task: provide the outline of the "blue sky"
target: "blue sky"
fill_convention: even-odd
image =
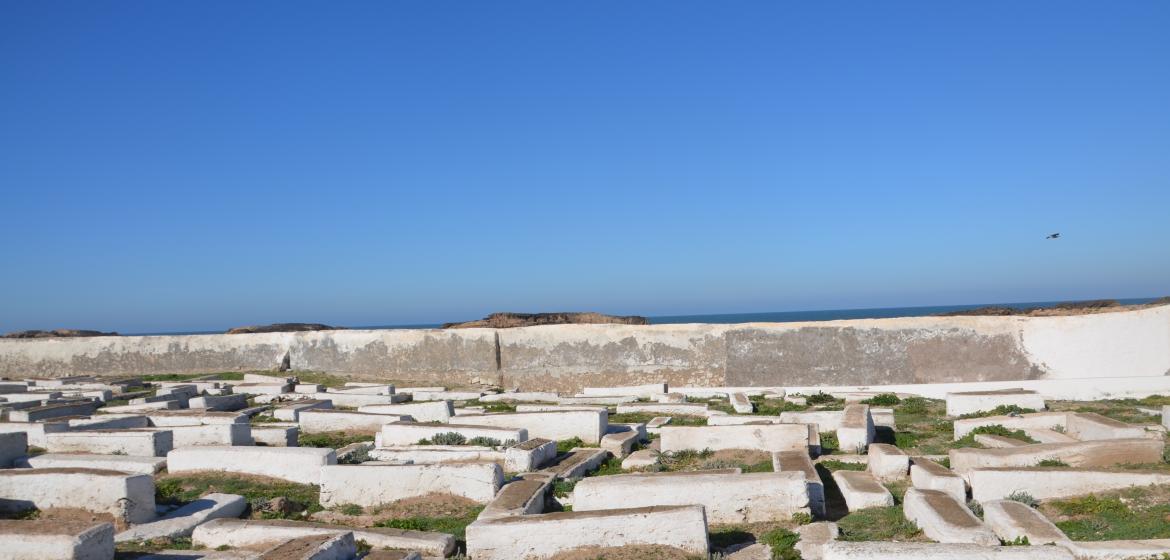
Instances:
[[[1164,2],[546,2],[45,2],[5,2],[0,12],[0,330],[66,327],[142,332],[213,329],[280,321],[314,321],[350,325],[423,323],[475,318],[492,311],[588,310],[657,315],[1170,295],[1170,3]]]

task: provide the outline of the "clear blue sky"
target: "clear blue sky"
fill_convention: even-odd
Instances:
[[[280,321],[314,321],[347,325],[402,324],[476,318],[492,311],[591,310],[652,315],[1150,296],[1170,294],[1170,2],[650,2],[256,2],[88,1],[4,2],[0,12],[0,330],[69,327],[141,332],[215,329]]]

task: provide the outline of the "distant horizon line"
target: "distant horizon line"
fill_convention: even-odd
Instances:
[[[663,315],[633,315],[646,317],[650,324],[708,323],[715,324],[730,324],[752,322],[781,322],[822,321],[842,319],[887,318],[909,316],[922,316],[951,311],[957,311],[992,306],[1019,308],[1065,303],[1104,300],[1113,300],[1123,305],[1138,305],[1151,302],[1165,296],[1114,298],[1087,298],[1016,302],[994,302],[986,303],[849,308],[727,313],[710,313]],[[441,327],[446,322],[379,325],[336,326],[340,329],[351,330],[428,329]],[[164,336],[210,334],[226,334],[226,330],[172,331],[118,333],[122,336]],[[770,321],[726,320],[732,318],[764,317],[773,316]],[[930,310],[932,312],[906,315],[890,314],[909,310]],[[815,315],[820,317],[786,319],[782,316]],[[693,320],[702,318],[724,318],[724,320]],[[519,313],[540,313],[536,312],[514,312]]]

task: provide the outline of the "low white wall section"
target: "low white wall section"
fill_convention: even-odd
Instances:
[[[18,469],[0,470],[0,509],[7,511],[20,511],[34,507],[38,509],[55,508],[75,508],[98,513],[110,513],[117,519],[123,519],[130,523],[144,523],[155,518],[154,479],[149,475],[94,469],[69,468],[65,469]]]
[[[326,448],[292,447],[208,447],[177,448],[167,455],[167,467],[169,472],[208,471],[231,472],[272,477],[304,484],[319,484],[321,467],[336,464],[335,450]]]
[[[312,409],[299,411],[299,423],[301,430],[305,433],[318,433],[339,431],[372,434],[379,432],[385,424],[405,420],[406,416],[367,413],[347,411],[325,410]]]
[[[54,453],[122,454],[136,456],[165,456],[173,447],[173,433],[165,430],[142,429],[140,430],[87,430],[75,432],[52,433],[45,436],[47,451]]]
[[[0,520],[0,541],[3,545],[2,557],[7,560],[113,560],[115,554],[114,527],[111,523],[69,522],[57,520],[49,521],[34,520],[30,521]]]
[[[798,472],[729,473],[696,471],[692,472],[633,474],[584,478],[575,485],[573,493],[573,511],[591,511],[628,507],[703,504],[709,523],[748,523],[787,520],[796,512],[809,513],[809,497],[804,473]]]
[[[517,429],[449,424],[423,424],[399,422],[384,425],[381,432],[381,446],[393,446],[414,445],[418,444],[420,440],[429,439],[439,434],[450,433],[458,433],[469,439],[480,437],[495,439],[503,443],[510,441],[519,443],[528,440],[527,430],[522,428]]]
[[[368,413],[392,415],[409,415],[417,422],[434,422],[447,423],[455,413],[452,401],[434,401],[428,402],[397,404],[383,404],[359,406],[357,411]]]
[[[633,545],[658,545],[671,546],[692,554],[705,557],[707,553],[707,526],[702,505],[664,506],[584,512],[567,512],[516,516],[477,521],[466,529],[468,556],[477,560],[543,560],[563,551],[586,547],[617,547]]]
[[[1002,469],[975,469],[968,473],[973,499],[980,502],[1005,498],[1015,492],[1024,491],[1039,500],[1085,495],[1137,486],[1145,486],[1153,484],[1170,484],[1170,473],[1130,471],[1109,471],[1056,467],[1058,468]]]
[[[529,437],[538,437],[553,440],[563,440],[578,437],[586,444],[597,445],[606,432],[608,413],[594,410],[570,410],[551,412],[524,412],[462,416],[458,420],[458,424],[515,428],[526,428]]]
[[[363,506],[375,506],[392,503],[398,500],[434,493],[452,494],[483,503],[490,502],[503,483],[503,472],[498,464],[489,462],[416,465],[335,465],[321,468],[321,504],[327,507],[344,504],[355,504]]]
[[[690,449],[699,450],[745,449],[772,452],[808,449],[809,443],[809,430],[805,424],[766,424],[760,425],[717,426],[663,426],[660,433],[661,451],[672,452]]]

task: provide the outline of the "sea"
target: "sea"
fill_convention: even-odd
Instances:
[[[989,303],[954,305],[903,307],[759,312],[742,313],[648,316],[650,324],[671,324],[696,323],[729,324],[759,322],[798,322],[880,318],[927,316],[991,306],[1011,307],[1021,309],[1051,306],[1069,300],[1053,301],[1002,303]],[[399,324],[346,326],[351,329],[428,329],[441,327],[441,323]],[[216,334],[222,331],[193,331],[134,333],[142,335]],[[1124,305],[1147,304],[1159,298],[1127,298],[1115,300]]]

